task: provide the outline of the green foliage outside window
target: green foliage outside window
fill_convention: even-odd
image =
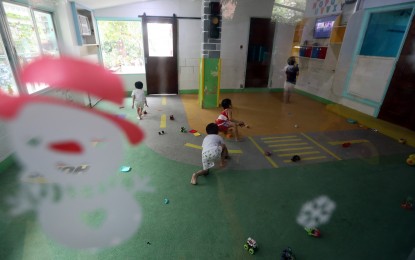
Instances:
[[[112,21],[98,20],[98,27],[101,49],[103,62],[105,67],[117,73],[129,73],[133,74],[138,73],[144,73],[144,54],[141,25],[141,21]]]
[[[295,24],[300,21],[303,17],[304,15],[304,11],[306,7],[306,0],[275,0],[272,14],[272,18],[277,22],[280,23],[291,24]]]

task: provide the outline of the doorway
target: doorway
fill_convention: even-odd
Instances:
[[[150,17],[143,14],[142,19],[144,49],[145,67],[146,71],[147,91],[148,94],[178,94],[178,75],[177,52],[177,17]]]
[[[250,28],[247,60],[245,82],[245,88],[264,88],[268,87],[270,67],[271,61],[272,49],[275,27],[275,22],[268,18],[251,18],[250,23]]]
[[[410,129],[415,131],[415,108],[414,104],[415,96],[415,81],[413,80],[414,76],[415,64],[413,60],[413,56],[415,37],[415,25],[413,17],[412,22],[400,55],[398,60],[387,92],[379,112],[378,118]]]

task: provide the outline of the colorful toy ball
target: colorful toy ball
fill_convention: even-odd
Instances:
[[[415,165],[415,161],[413,159],[409,158],[406,160],[406,161],[408,165],[413,166]]]
[[[410,154],[406,161],[406,162],[408,165],[413,166],[415,165],[415,154]]]
[[[301,160],[300,156],[296,155],[294,155],[291,159],[292,162],[296,162]]]
[[[315,228],[305,228],[305,230],[309,236],[318,237],[322,236],[321,235],[321,233],[319,229]]]

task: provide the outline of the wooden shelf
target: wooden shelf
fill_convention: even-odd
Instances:
[[[346,27],[344,26],[339,26],[337,27],[333,27],[333,29],[331,33],[330,39],[330,43],[342,43],[343,41],[346,29]]]
[[[305,43],[305,40],[309,41],[311,39],[306,39],[302,38],[304,33],[305,37],[309,36],[310,32],[304,32],[304,29],[306,28],[310,29],[310,27],[305,27],[308,19],[304,19],[297,24],[295,30],[293,38],[292,49],[292,55],[297,56],[309,58],[315,58],[320,60],[324,60],[326,56],[327,48],[327,44],[329,48],[336,46],[336,47],[342,44],[346,30],[346,25],[340,25],[341,15],[339,15],[334,23],[330,38],[324,39],[324,41],[317,39],[311,40],[321,46],[302,46],[301,43]],[[301,50],[294,47],[295,46],[301,46]],[[317,48],[321,48],[321,50],[317,50]],[[310,23],[312,22],[310,19]]]

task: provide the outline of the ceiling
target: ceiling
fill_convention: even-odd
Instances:
[[[76,0],[76,3],[80,4],[88,8],[93,9],[97,9],[111,7],[117,6],[134,3],[140,2],[144,2],[155,1],[153,0]]]

